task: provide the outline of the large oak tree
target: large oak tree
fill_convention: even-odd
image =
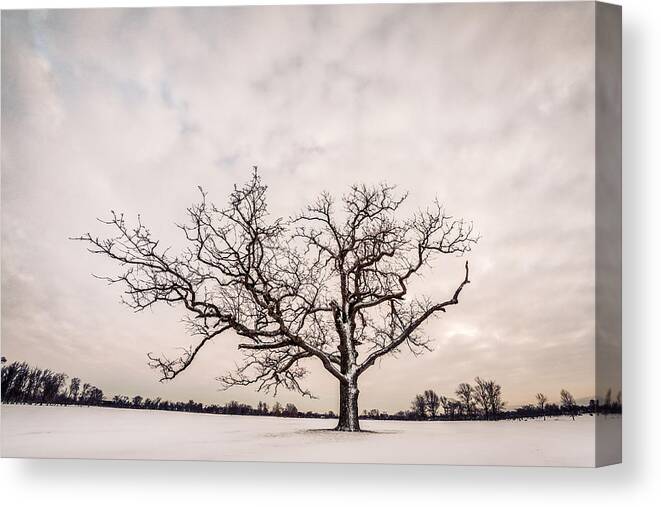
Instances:
[[[88,234],[75,238],[88,243],[90,252],[114,259],[123,269],[119,275],[101,277],[111,283],[125,286],[124,302],[138,312],[156,304],[181,305],[186,311],[187,324],[196,342],[175,359],[149,354],[150,365],[161,372],[162,380],[171,380],[188,368],[209,341],[231,332],[238,334],[244,359],[238,369],[219,378],[224,386],[256,384],[257,390],[277,390],[279,386],[312,396],[301,382],[311,361],[317,361],[339,383],[339,420],[336,430],[359,431],[358,410],[358,377],[383,357],[407,346],[416,354],[429,348],[429,338],[422,333],[422,324],[459,302],[460,291],[470,282],[467,261],[452,295],[439,301],[409,295],[409,283],[439,256],[464,254],[477,240],[471,223],[450,217],[437,201],[407,218],[398,217],[406,195],[397,195],[395,187],[355,185],[337,202],[325,192],[292,219],[273,218],[267,210],[266,188],[256,169],[247,183],[232,190],[227,206],[218,209],[201,189],[201,201],[188,209],[188,223],[179,226],[189,245],[177,256],[161,246],[141,220],[130,226],[121,214],[112,213],[110,219],[101,221],[112,229],[110,237],[101,238]]]

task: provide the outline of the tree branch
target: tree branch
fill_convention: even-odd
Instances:
[[[465,275],[464,279],[457,288],[452,298],[441,303],[434,305],[429,308],[404,329],[398,337],[382,348],[372,352],[358,368],[358,374],[360,374],[375,363],[377,359],[393,351],[408,339],[416,329],[435,313],[439,311],[446,312],[445,308],[449,306],[458,304],[461,291],[466,285],[470,283],[469,278],[469,269],[468,260],[465,263]]]

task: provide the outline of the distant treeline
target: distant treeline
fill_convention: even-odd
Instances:
[[[25,363],[14,362],[7,365],[3,356],[1,375],[1,394],[3,403],[54,404],[102,405],[104,401],[104,395],[102,390],[88,383],[81,384],[81,379],[73,377],[67,386],[68,375],[50,370],[32,367]]]
[[[163,400],[159,397],[155,398],[145,398],[139,395],[132,396],[118,395],[106,399],[102,390],[88,383],[84,383],[77,377],[69,378],[66,374],[30,366],[24,362],[15,362],[8,364],[3,356],[1,376],[1,394],[3,403],[14,404],[38,404],[99,406],[120,408],[160,410],[217,414],[331,418],[336,416],[332,411],[322,414],[314,412],[300,412],[292,402],[283,406],[277,401],[271,408],[264,402],[260,401],[256,408],[248,404],[231,401],[223,405],[212,404],[208,405],[191,400],[187,402]]]
[[[412,400],[410,409],[391,415],[381,412],[377,409],[365,410],[362,417],[372,419],[444,420],[493,420],[530,418],[567,415],[573,418],[578,415],[600,413],[605,414],[622,413],[621,391],[613,400],[612,392],[609,388],[602,402],[591,399],[587,405],[578,405],[573,395],[566,389],[560,390],[560,404],[548,403],[548,397],[543,393],[536,393],[536,404],[528,404],[513,410],[505,410],[505,403],[502,398],[502,387],[493,380],[486,380],[476,377],[474,386],[468,383],[460,383],[454,392],[456,399],[438,394],[432,389],[427,389]]]
[[[102,390],[76,377],[69,378],[66,374],[30,366],[24,362],[7,363],[2,357],[1,386],[2,402],[10,404],[44,404],[98,406],[119,408],[161,410],[215,414],[313,418],[336,418],[335,412],[329,411],[324,413],[299,411],[293,403],[281,404],[277,401],[270,407],[261,400],[256,407],[235,401],[231,401],[223,405],[205,404],[191,400],[187,402],[163,400],[159,397],[151,399],[140,396],[116,395],[106,400]],[[589,413],[621,413],[622,405],[620,392],[613,400],[610,389],[602,403],[591,400],[588,405],[578,405],[571,394],[563,389],[560,394],[561,404],[549,404],[545,395],[539,392],[536,397],[538,403],[523,406],[514,410],[505,410],[501,386],[492,380],[483,380],[477,376],[474,385],[462,382],[455,391],[456,398],[439,395],[431,389],[415,396],[410,409],[391,414],[377,409],[365,410],[360,418],[387,420],[467,420],[484,419],[491,420],[569,415],[573,416]]]

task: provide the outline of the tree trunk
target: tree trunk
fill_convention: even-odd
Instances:
[[[358,398],[359,392],[356,380],[347,382],[340,382],[340,396],[339,419],[338,424],[335,430],[339,431],[356,432],[360,431],[358,412]]]

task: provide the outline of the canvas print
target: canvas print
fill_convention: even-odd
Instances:
[[[592,2],[289,6],[3,11],[2,16],[2,371],[1,448],[3,457],[461,464],[592,467],[621,461],[621,52],[620,7]]]

